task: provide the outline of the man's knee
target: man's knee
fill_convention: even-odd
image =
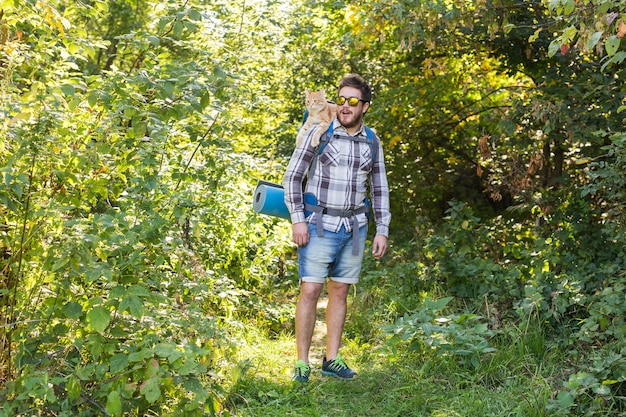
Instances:
[[[345,299],[347,296],[350,285],[351,284],[347,284],[333,281],[329,281],[328,288],[329,298]]]
[[[302,282],[300,290],[300,299],[304,302],[316,302],[320,295],[324,284],[310,283],[306,282]]]

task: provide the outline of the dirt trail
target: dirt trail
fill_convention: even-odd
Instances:
[[[326,332],[325,313],[328,301],[326,293],[322,293],[318,301],[317,305],[316,322],[314,332],[312,339],[310,358],[314,361],[321,361],[325,353]]]

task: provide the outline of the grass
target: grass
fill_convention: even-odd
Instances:
[[[568,403],[560,398],[568,381],[580,371],[577,355],[563,349],[572,349],[572,344],[559,344],[559,335],[547,333],[537,318],[520,321],[494,320],[494,335],[489,338],[489,346],[495,348],[494,352],[480,354],[473,360],[458,355],[462,350],[431,348],[420,334],[414,337],[419,343],[399,343],[391,348],[385,345],[381,325],[394,323],[397,318],[422,308],[425,291],[405,293],[406,289],[381,275],[364,276],[364,285],[350,295],[342,356],[359,374],[355,381],[341,381],[322,376],[320,372],[324,346],[323,301],[318,307],[318,321],[311,354],[312,368],[311,380],[307,385],[291,381],[296,355],[293,328],[283,325],[279,334],[263,328],[262,321],[242,327],[235,360],[237,365],[222,372],[227,378],[220,416],[255,417],[307,416],[316,417],[368,417],[372,416],[449,417],[510,417],[626,416],[623,393],[626,383],[616,386],[611,395],[599,395],[594,391],[598,386],[579,387],[577,392],[571,391],[575,402]],[[278,303],[286,309],[293,304],[293,298],[288,298]],[[435,299],[445,296],[435,289],[427,293]],[[451,304],[453,309],[464,309],[463,303]],[[471,335],[471,329],[458,335]],[[581,344],[580,351],[585,352],[586,347]]]
[[[420,352],[397,351],[396,355],[355,339],[348,339],[342,348],[342,354],[359,374],[355,381],[341,381],[322,376],[320,372],[321,363],[320,346],[316,347],[312,356],[312,375],[308,385],[291,381],[295,352],[293,334],[286,332],[274,338],[267,337],[255,329],[247,329],[239,354],[240,361],[224,404],[223,415],[246,417],[297,416],[325,417],[424,416],[435,417],[474,416],[478,417],[495,416],[570,416],[565,410],[559,410],[554,400],[562,380],[559,352],[545,349],[545,341],[536,334],[513,338],[499,338],[496,352],[482,357],[477,367],[459,364],[455,357],[442,355],[436,351]]]

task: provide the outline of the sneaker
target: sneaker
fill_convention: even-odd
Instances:
[[[293,380],[300,382],[308,382],[311,369],[309,364],[308,364],[302,360],[298,360],[295,365]]]
[[[322,375],[330,376],[345,380],[350,380],[354,378],[357,374],[346,365],[342,358],[338,355],[334,360],[327,361],[325,357],[322,365]]]

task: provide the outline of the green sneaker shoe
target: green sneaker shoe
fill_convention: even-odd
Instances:
[[[308,382],[311,369],[309,364],[306,363],[302,360],[298,360],[295,365],[294,374],[292,380],[300,382]]]
[[[325,357],[322,365],[322,375],[330,376],[344,380],[350,380],[354,378],[357,374],[347,366],[342,358],[338,355],[334,360],[327,361]]]

